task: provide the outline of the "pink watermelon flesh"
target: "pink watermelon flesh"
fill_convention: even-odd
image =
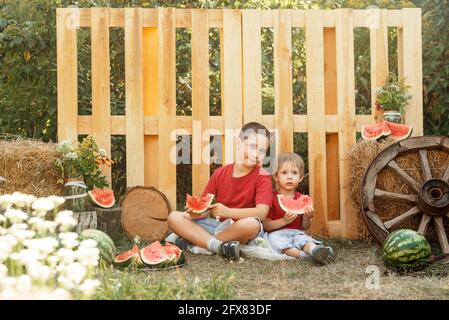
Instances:
[[[201,198],[187,194],[186,195],[186,203],[188,208],[191,209],[193,214],[201,214],[205,212],[212,203],[214,196],[213,194],[208,194],[205,196]]]
[[[109,208],[113,207],[115,203],[115,199],[113,191],[110,189],[106,189],[94,188],[93,190],[89,191],[88,190],[89,199],[96,205],[103,208]]]
[[[302,195],[297,199],[293,199],[283,196],[285,195],[277,194],[278,202],[282,210],[286,212],[291,212],[295,214],[304,214],[305,212],[305,208],[312,207],[313,207],[313,202],[311,197],[306,195]]]
[[[180,257],[182,253],[182,251],[180,248],[173,244],[169,242],[166,242],[164,247],[165,251],[168,255],[174,255],[175,257],[176,262]]]
[[[164,248],[160,243],[161,242],[157,241],[151,244],[140,250],[140,254],[142,261],[148,265],[155,266],[156,266],[174,258],[170,257],[166,252]]]

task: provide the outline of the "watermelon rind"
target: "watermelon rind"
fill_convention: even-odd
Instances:
[[[140,250],[140,256],[142,261],[147,265],[153,267],[166,267],[173,259],[173,257],[168,255],[165,251],[163,246],[158,242],[160,241],[156,241]],[[147,250],[149,253],[154,252],[159,252],[160,254],[159,260],[155,258],[157,257],[153,257],[154,260],[149,260],[149,257],[147,257],[146,252]]]
[[[398,141],[400,141],[406,139],[411,136],[411,135],[413,131],[413,127],[411,126],[400,124],[399,124],[388,122],[388,126],[390,127],[391,133],[390,137]],[[404,129],[407,131],[402,130],[404,132],[401,134],[396,133],[401,130],[400,129]]]
[[[131,250],[128,250],[117,255],[114,260],[114,263],[119,266],[124,267],[137,268],[143,265],[143,263],[140,257],[140,251],[136,244]]]
[[[382,249],[382,257],[386,266],[393,269],[400,270],[418,270],[426,266],[431,253],[431,249],[430,245],[424,236],[413,230],[407,229],[401,229],[393,232],[385,239]]]
[[[212,204],[215,198],[215,195],[213,194],[208,193],[205,197],[209,197],[208,198],[207,202],[204,203],[203,207],[199,209],[197,208],[192,208],[190,203],[186,200],[187,204],[188,207],[193,210],[192,211],[192,214],[199,215],[200,215],[206,212],[211,204]],[[190,195],[187,195],[187,199],[188,199]]]
[[[96,189],[92,190],[89,190],[88,193],[88,197],[91,202],[96,206],[107,209],[108,208],[112,208],[115,204],[115,199],[113,195],[111,202],[112,203],[106,204],[102,204],[95,199],[95,191]]]
[[[294,214],[301,215],[305,213],[305,208],[310,207],[312,207],[312,205],[308,206],[305,207],[300,209],[294,210],[291,209],[284,205],[284,204],[282,201],[284,197],[282,194],[278,194],[277,197],[279,205],[284,212],[290,212]],[[296,200],[298,200],[297,198]]]
[[[115,245],[113,241],[107,234],[100,230],[94,229],[87,229],[82,231],[80,235],[80,240],[92,239],[97,242],[97,246],[100,252],[100,259],[108,263],[112,263],[116,256],[116,249]]]
[[[377,140],[383,137],[389,136],[391,133],[391,131],[387,124],[386,126],[386,121],[382,121],[380,122],[375,124],[367,125],[363,125],[362,128],[361,133],[363,140],[369,141],[372,140]],[[376,129],[379,133],[376,135],[369,135],[369,130],[373,130]]]

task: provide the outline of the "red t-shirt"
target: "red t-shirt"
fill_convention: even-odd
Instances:
[[[230,208],[253,208],[260,204],[264,204],[271,207],[272,203],[272,182],[270,174],[262,168],[255,166],[253,170],[244,176],[240,177],[233,177],[234,164],[227,164],[215,170],[203,192],[202,196],[205,196],[208,192],[215,195],[216,202],[221,203]]]
[[[272,220],[276,220],[281,218],[284,217],[285,213],[281,208],[278,202],[277,195],[280,194],[276,191],[274,191],[273,194],[273,200],[272,205],[267,218],[271,219]],[[285,229],[297,229],[302,230],[302,215],[298,215],[298,217],[290,223],[276,230]],[[301,195],[302,194],[296,191],[295,192],[293,200],[294,199],[298,199]]]

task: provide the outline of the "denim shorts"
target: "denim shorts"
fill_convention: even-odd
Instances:
[[[283,250],[292,248],[296,248],[301,250],[307,242],[312,242],[316,244],[322,244],[322,242],[314,239],[306,234],[302,231],[297,229],[282,229],[272,232],[268,233],[268,241],[270,245],[276,252],[281,254]]]
[[[221,221],[211,218],[202,218],[204,219],[200,219],[192,220],[206,230],[209,234],[213,235],[217,235],[231,225],[234,221],[230,218],[227,219],[221,222]],[[263,227],[262,223],[259,218],[255,218],[258,222],[260,227],[259,232],[259,234],[254,238],[263,237],[264,234]]]

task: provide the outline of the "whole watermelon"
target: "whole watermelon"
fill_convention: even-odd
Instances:
[[[405,269],[416,270],[421,268],[426,265],[431,254],[431,248],[429,243],[424,236],[413,230],[407,229],[401,229],[393,232],[386,238],[383,244],[383,257],[385,264],[389,267],[396,269]]]
[[[97,246],[100,252],[100,258],[104,261],[108,263],[112,263],[116,255],[116,249],[115,245],[113,241],[105,232],[95,229],[88,229],[81,232],[80,237],[81,240],[89,239],[93,239],[97,242]]]

